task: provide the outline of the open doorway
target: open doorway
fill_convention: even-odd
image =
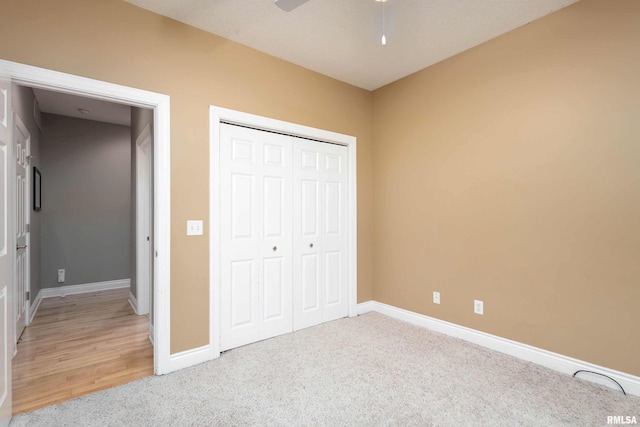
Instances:
[[[15,282],[16,352],[13,361],[13,412],[20,413],[153,374],[153,351],[149,313],[152,261],[150,250],[153,220],[151,216],[153,125],[153,110],[13,84],[12,90],[15,122],[16,174],[16,223],[17,247]],[[44,203],[33,204],[28,194],[26,162],[39,172],[38,183],[44,176]],[[30,289],[33,298],[22,311],[24,289]],[[35,261],[30,270],[28,264],[29,254]],[[30,245],[26,245],[25,234],[30,235]],[[30,141],[34,153],[28,156]]]
[[[8,75],[14,83],[24,86],[55,91],[149,109],[154,119],[151,127],[154,137],[152,155],[152,205],[149,209],[153,216],[152,224],[153,232],[149,239],[150,255],[154,262],[150,276],[153,283],[153,300],[148,303],[154,316],[152,335],[154,353],[153,370],[156,375],[172,371],[169,347],[169,258],[170,254],[169,235],[169,202],[170,198],[169,187],[169,98],[165,95],[140,90],[56,72],[4,61],[0,61],[4,75]],[[10,318],[6,334],[14,335],[14,319]],[[12,226],[6,236],[12,240],[16,238]],[[10,373],[10,359],[4,361]],[[10,294],[8,304],[13,304]],[[15,341],[15,336],[7,342]],[[10,98],[10,92],[5,99]]]

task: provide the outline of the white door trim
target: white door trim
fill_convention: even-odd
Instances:
[[[159,375],[172,371],[170,356],[170,146],[170,96],[54,71],[8,61],[0,60],[0,65],[11,78],[13,82],[24,85],[126,104],[154,110],[154,135],[155,139],[154,162],[154,250],[155,254],[154,271],[154,311],[156,315],[154,329],[154,372]]]
[[[151,168],[149,159],[144,152],[144,148],[151,144],[151,130],[148,124],[137,137],[135,142],[136,158],[136,270],[136,314],[141,315],[148,314],[150,309],[150,279],[151,281],[149,266],[145,257],[145,250],[147,234],[145,226],[149,220],[148,214],[143,214],[140,209],[141,205],[146,204],[147,208],[144,212],[148,212],[150,206],[148,198],[145,200],[140,191],[140,186],[147,186],[144,195],[149,196],[148,190],[150,183],[148,180],[148,172]],[[145,174],[141,173],[144,166]]]
[[[342,145],[348,148],[348,264],[348,313],[350,317],[356,316],[357,290],[357,204],[356,181],[356,138],[351,136],[232,110],[210,105],[210,225],[210,344],[211,358],[218,358],[220,354],[220,252],[221,245],[220,232],[220,206],[219,202],[221,194],[220,183],[220,123],[224,122],[241,125],[268,131],[272,131],[314,140]]]

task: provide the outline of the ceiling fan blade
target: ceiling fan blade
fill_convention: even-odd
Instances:
[[[289,12],[300,6],[310,0],[275,0],[275,4],[283,10],[287,12]]]

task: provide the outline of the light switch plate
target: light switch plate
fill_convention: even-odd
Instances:
[[[197,235],[203,235],[203,221],[201,220],[188,220],[187,223],[187,234],[188,236]]]

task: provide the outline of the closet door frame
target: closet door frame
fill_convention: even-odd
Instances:
[[[275,132],[318,141],[346,146],[348,150],[348,185],[347,210],[348,258],[347,262],[348,276],[348,316],[353,317],[357,315],[356,307],[357,301],[357,215],[356,170],[356,138],[351,136],[283,121],[214,106],[210,106],[210,267],[210,346],[213,358],[220,357],[220,296],[221,224],[220,219],[221,215],[220,154],[220,123],[226,123],[249,127],[261,130]]]

